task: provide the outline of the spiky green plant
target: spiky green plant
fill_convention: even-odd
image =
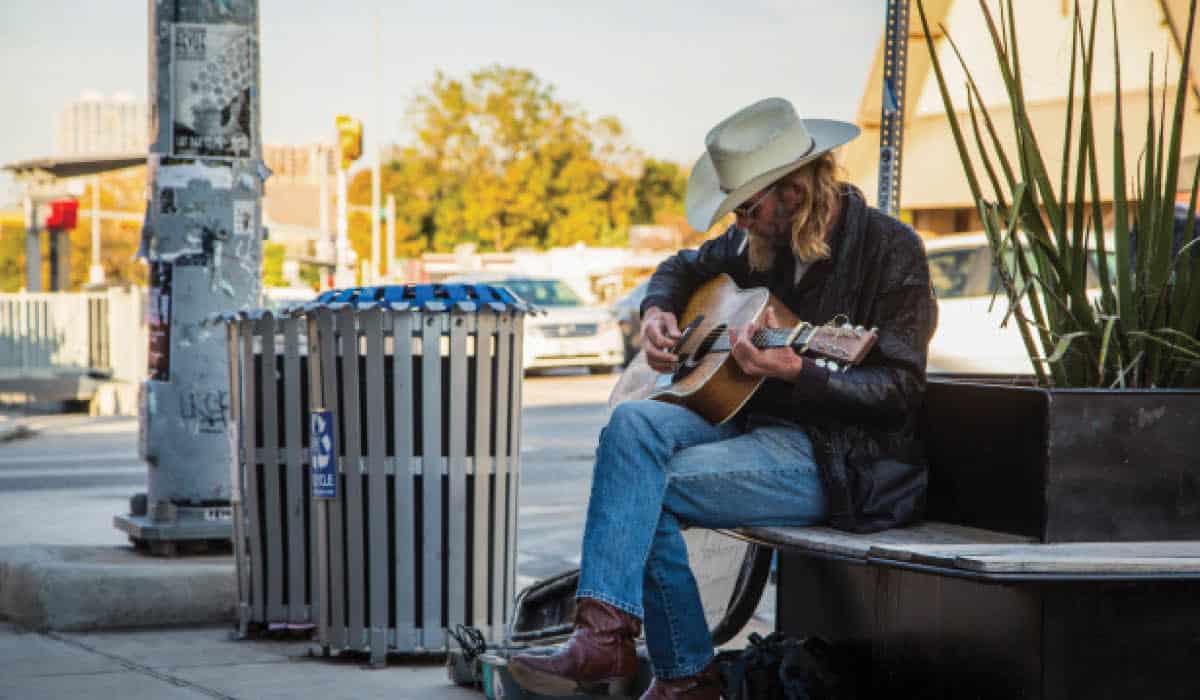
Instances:
[[[1113,121],[1114,161],[1112,172],[1098,173],[1091,93],[1098,6],[1094,0],[1086,29],[1079,4],[1075,4],[1062,166],[1056,189],[1026,109],[1013,0],[1001,0],[998,23],[986,0],[979,0],[1009,101],[1016,152],[1007,153],[975,82],[950,34],[942,27],[966,76],[967,104],[973,142],[987,183],[978,176],[933,43],[922,0],[918,0],[919,15],[943,102],[969,186],[993,253],[1008,305],[1005,321],[1015,320],[1041,385],[1064,387],[1175,387],[1200,385],[1200,239],[1177,249],[1173,245],[1174,209],[1197,0],[1191,0],[1170,128],[1166,133],[1166,94],[1155,121],[1153,56],[1150,69],[1150,107],[1144,131],[1144,146],[1131,178],[1127,177],[1116,6],[1112,4],[1117,106]],[[1109,239],[1104,229],[1100,195],[1100,177],[1112,178],[1114,228]],[[1199,164],[1194,174],[1186,232],[1194,231]],[[1099,280],[1099,296],[1088,295],[1088,269],[1094,266]],[[1115,252],[1115,265],[1106,264]]]

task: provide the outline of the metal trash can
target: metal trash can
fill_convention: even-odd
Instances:
[[[233,538],[239,599],[238,610],[239,633],[244,637],[253,629],[312,627],[316,597],[315,516],[310,497],[308,435],[308,361],[307,326],[303,317],[291,312],[276,316],[267,310],[219,315],[225,326],[230,372],[231,447]]]
[[[328,649],[370,651],[372,664],[383,663],[387,652],[441,653],[447,650],[447,630],[461,624],[477,627],[489,640],[501,640],[514,598],[520,441],[523,320],[530,308],[506,289],[482,285],[423,285],[352,289],[323,295],[306,310],[310,380],[309,404],[315,421],[313,462],[329,466],[329,473],[313,469],[316,540],[316,622],[321,646]]]

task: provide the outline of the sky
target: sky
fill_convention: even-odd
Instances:
[[[625,126],[633,144],[649,156],[690,165],[701,152],[706,130],[736,109],[766,96],[790,98],[802,116],[853,120],[883,27],[885,0],[741,0],[724,4],[677,0],[611,0],[587,4],[572,0],[424,0],[420,2],[385,2],[381,0],[260,0],[260,18],[263,142],[276,144],[332,141],[335,114],[346,113],[364,120],[368,152],[378,143],[404,142],[409,136],[403,121],[406,106],[430,84],[437,70],[458,78],[492,64],[530,69],[562,98],[594,117],[616,115]],[[143,0],[2,0],[0,16],[0,164],[52,154],[55,114],[85,90],[130,93],[143,100],[147,93],[147,2]],[[0,180],[0,205],[13,197],[12,183]]]

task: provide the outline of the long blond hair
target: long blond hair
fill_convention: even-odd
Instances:
[[[810,263],[830,257],[831,251],[826,239],[837,214],[841,189],[836,178],[838,167],[832,152],[827,152],[777,182],[778,195],[786,201],[795,202],[797,206],[791,214],[789,248],[801,262]],[[748,239],[750,268],[757,271],[769,270],[774,264],[777,251],[782,249],[782,243],[752,231]]]
[[[827,237],[838,211],[840,196],[840,188],[836,178],[838,165],[832,152],[826,152],[815,160],[786,177],[781,183],[782,187],[791,187],[798,197],[798,204],[791,226],[790,246],[795,256],[806,264],[830,257],[831,253]]]

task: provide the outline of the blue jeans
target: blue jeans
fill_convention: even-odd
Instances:
[[[752,416],[742,426],[730,422],[716,427],[687,408],[646,399],[618,405],[600,437],[583,540],[578,596],[604,601],[643,620],[647,645],[656,677],[667,679],[692,675],[702,670],[713,657],[712,643],[695,580],[689,567],[681,526],[717,528],[772,525],[812,525],[827,518],[827,503],[807,433],[795,424]]]

